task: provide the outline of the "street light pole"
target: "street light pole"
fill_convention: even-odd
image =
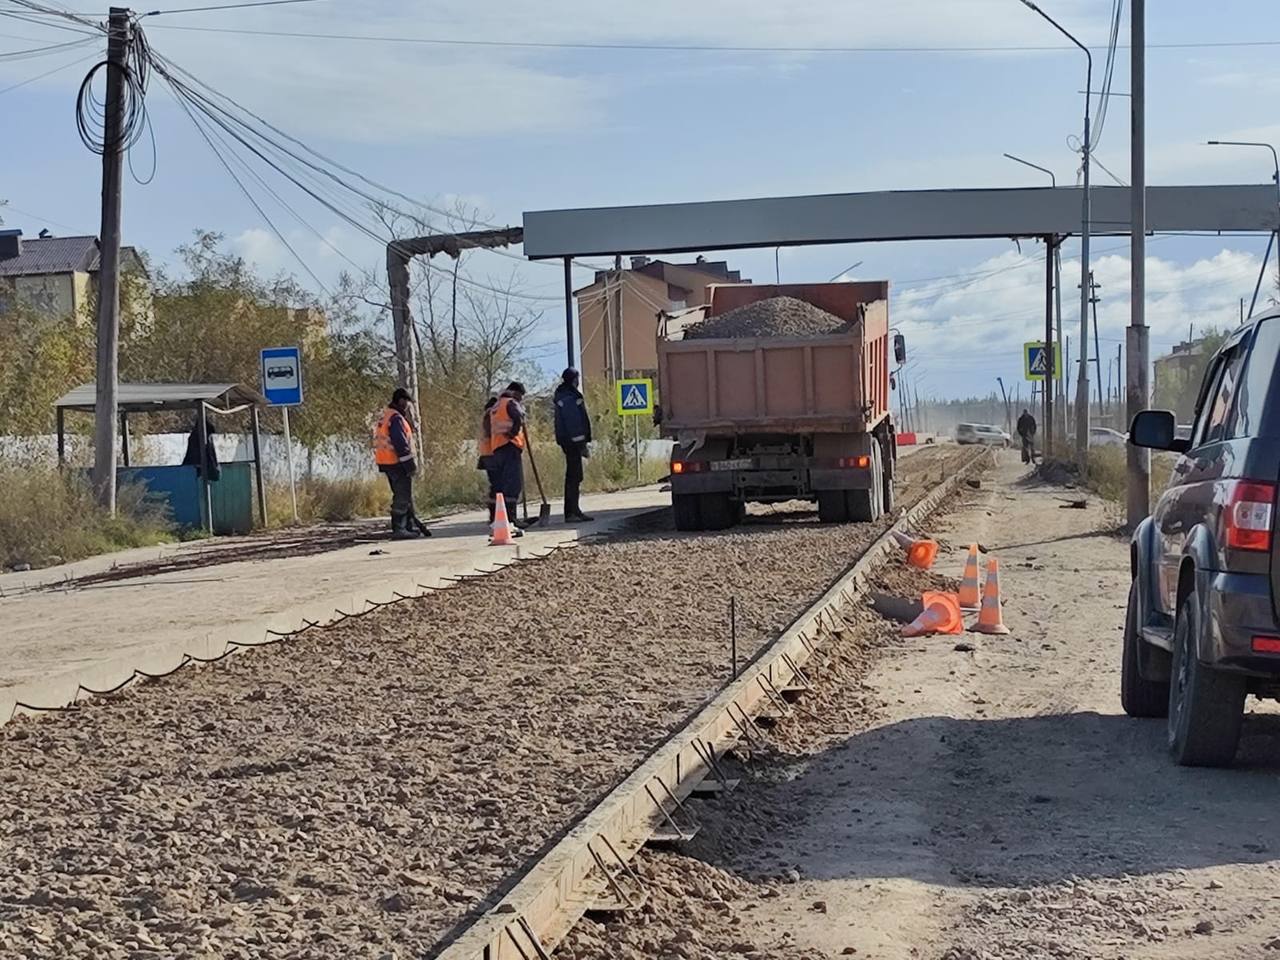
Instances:
[[[1246,141],[1226,141],[1212,140],[1207,141],[1207,145],[1222,145],[1264,148],[1270,151],[1273,159],[1273,178],[1277,186],[1277,205],[1280,210],[1280,158],[1275,147],[1271,143]],[[1267,254],[1262,265],[1258,283],[1255,287],[1254,302],[1250,307],[1251,316],[1260,289],[1262,276],[1265,274],[1267,262],[1272,245],[1275,241],[1279,230],[1274,232],[1268,245]],[[1277,250],[1277,283],[1280,284],[1280,250]]]
[[[1060,249],[1061,239],[1055,236],[1046,236],[1046,255],[1049,260],[1046,282],[1046,324],[1045,343],[1050,362],[1049,388],[1045,392],[1045,425],[1044,448],[1047,456],[1052,456],[1055,436],[1058,430],[1058,409],[1061,413],[1062,442],[1065,446],[1066,426],[1066,416],[1064,396],[1065,371],[1060,368],[1062,352],[1062,331]],[[1005,152],[1002,156],[1050,176],[1051,187],[1056,188],[1056,175],[1049,169],[1009,153]],[[1056,296],[1056,330],[1057,348],[1056,353],[1051,345],[1053,338],[1053,303]]]
[[[1023,4],[1040,16],[1086,55],[1087,66],[1082,154],[1081,277],[1080,289],[1081,359],[1077,383],[1076,438],[1077,460],[1082,471],[1086,468],[1088,449],[1089,421],[1087,355],[1089,304],[1090,295],[1087,282],[1090,266],[1090,222],[1091,218],[1090,171],[1091,138],[1090,93],[1092,86],[1092,55],[1090,50],[1031,0],[1020,0]]]

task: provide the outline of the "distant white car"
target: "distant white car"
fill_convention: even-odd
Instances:
[[[1091,427],[1089,432],[1090,446],[1098,447],[1103,446],[1124,446],[1127,442],[1127,435],[1110,428],[1100,427]]]
[[[1003,447],[1008,447],[1012,441],[1009,434],[998,427],[986,424],[966,423],[957,424],[955,438],[957,444],[974,444]]]

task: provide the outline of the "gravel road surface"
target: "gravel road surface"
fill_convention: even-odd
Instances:
[[[780,630],[843,570],[885,525],[821,526],[811,513],[764,517],[721,535],[677,536],[660,528],[565,552],[326,629],[86,705],[71,714],[12,723],[0,730],[0,781],[6,814],[0,824],[0,955],[24,957],[417,957],[449,936],[725,680],[728,658],[724,619],[729,596],[738,598],[740,648],[746,656]],[[941,446],[902,460],[902,503],[910,503],[973,454]]]
[[[1121,626],[1128,583],[1128,543],[1115,533],[1120,514],[1091,497],[1085,511],[1057,509],[1061,489],[1018,482],[1025,469],[1005,453],[998,485],[967,494],[968,504],[939,525],[952,547],[940,567],[959,573],[964,545],[976,539],[999,554],[1009,637],[977,635],[904,641],[868,611],[836,651],[836,663],[808,703],[818,717],[790,720],[776,728],[776,752],[754,781],[720,805],[703,806],[703,830],[685,856],[645,857],[644,868],[666,877],[733,876],[732,898],[710,896],[694,881],[679,908],[610,927],[584,925],[566,946],[574,960],[668,955],[644,949],[680,945],[683,957],[809,958],[814,956],[912,960],[1265,960],[1280,954],[1280,714],[1274,704],[1251,701],[1241,753],[1233,770],[1178,769],[1164,755],[1164,723],[1123,717],[1118,697]],[[899,572],[887,586],[909,588],[912,575]],[[702,949],[733,938],[741,950]],[[699,936],[692,948],[680,937],[691,927]]]

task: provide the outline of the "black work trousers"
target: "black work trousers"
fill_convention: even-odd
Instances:
[[[582,445],[577,442],[562,446],[565,462],[564,497],[564,510],[566,518],[573,518],[581,514],[580,497],[580,490],[583,479],[584,469],[582,451]]]
[[[408,530],[413,508],[413,474],[403,465],[397,464],[382,468],[389,482],[392,497],[391,508],[391,524],[393,532]]]
[[[504,498],[508,517],[514,520],[516,507],[519,502],[523,486],[522,449],[513,443],[505,443],[490,455],[490,479],[495,493],[501,493]]]

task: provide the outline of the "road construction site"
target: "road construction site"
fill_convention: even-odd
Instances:
[[[1170,765],[1162,750],[1163,723],[1121,717],[1116,675],[1129,557],[1117,509],[1091,496],[1031,479],[1013,455],[938,444],[900,460],[899,509],[953,490],[927,520],[917,522],[942,548],[931,571],[916,570],[892,547],[818,617],[807,659],[720,752],[697,800],[674,779],[651,778],[684,801],[656,800],[691,836],[675,840],[660,816],[630,845],[593,843],[599,870],[621,884],[617,899],[597,882],[552,884],[557,918],[533,894],[583,827],[594,833],[603,810],[767,655],[890,524],[821,525],[808,507],[753,508],[744,525],[718,534],[676,534],[669,511],[641,514],[606,536],[230,658],[0,728],[0,770],[9,814],[0,826],[0,954],[27,957],[441,957],[696,958],[1046,958],[1267,957],[1280,947],[1274,920],[1280,717],[1270,706],[1253,706],[1237,770],[1189,770]],[[999,558],[1007,635],[904,636],[880,601],[954,589],[970,542]],[[731,677],[731,629],[742,677]]]
[[[554,839],[731,678],[730,600],[738,656],[744,664],[837,579],[890,524],[820,525],[812,509],[759,508],[735,531],[690,537],[673,533],[669,511],[643,518],[595,543],[521,563],[209,665],[190,667],[42,718],[19,717],[0,730],[0,772],[11,813],[0,828],[0,952],[29,956],[420,956],[444,945],[491,905]],[[940,445],[901,459],[899,504],[912,504],[982,454]]]

